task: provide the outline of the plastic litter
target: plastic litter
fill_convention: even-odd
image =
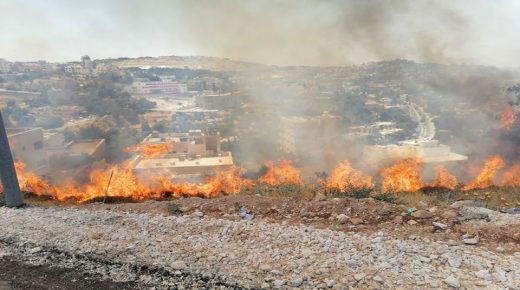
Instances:
[[[406,212],[407,212],[408,215],[410,215],[416,211],[416,209],[414,208],[408,208]]]
[[[241,207],[239,213],[241,218],[245,220],[249,221],[254,219],[254,214],[251,213],[247,208],[243,207]]]

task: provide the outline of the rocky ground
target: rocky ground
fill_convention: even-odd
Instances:
[[[256,288],[409,289],[453,288],[470,289],[520,289],[520,253],[515,235],[520,227],[520,216],[500,213],[477,207],[461,205],[450,207],[424,205],[424,209],[418,208],[411,214],[403,206],[369,200],[340,199],[305,201],[292,198],[248,197],[237,196],[211,200],[185,199],[176,202],[180,209],[173,212],[169,202],[150,202],[135,204],[95,204],[72,207],[46,204],[19,209],[0,208],[0,255],[2,263],[20,263],[52,269],[74,269],[81,278],[75,278],[79,284],[75,288],[86,289],[98,282],[115,283],[103,288],[186,288],[233,289]],[[21,288],[3,276],[0,280],[6,280],[11,287]]]

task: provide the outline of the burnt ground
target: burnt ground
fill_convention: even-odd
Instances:
[[[457,217],[458,211],[446,204],[424,204],[415,208],[424,209],[433,213],[433,218],[415,218],[406,213],[408,206],[375,200],[371,198],[356,199],[350,198],[329,198],[322,200],[314,200],[301,196],[278,197],[255,195],[236,195],[210,199],[196,198],[184,198],[167,201],[147,201],[139,203],[94,203],[79,205],[69,205],[59,204],[59,206],[71,206],[97,210],[102,209],[118,211],[160,214],[168,215],[173,214],[189,215],[201,211],[205,216],[235,220],[240,220],[240,208],[245,207],[255,215],[255,220],[260,220],[265,222],[312,225],[317,228],[326,228],[337,231],[365,233],[369,234],[380,231],[400,239],[413,239],[417,237],[427,237],[433,240],[452,240],[460,242],[462,234],[469,234],[479,237],[479,245],[495,250],[499,247],[500,251],[511,252],[520,252],[520,233],[515,226],[494,224],[481,220],[476,223],[460,222]],[[433,227],[432,222],[438,222],[448,225],[447,229],[440,230]],[[180,212],[172,213],[170,203],[178,206]],[[41,206],[56,205],[52,202],[36,202]],[[339,220],[338,215],[346,215],[348,219]],[[412,220],[417,224],[409,225],[408,220]]]
[[[137,289],[136,284],[131,282],[122,283],[109,281],[102,281],[93,277],[87,277],[81,272],[71,269],[42,266],[27,265],[9,257],[4,257],[0,259],[0,290],[22,289],[33,290],[45,290],[86,289],[98,290],[101,289]]]

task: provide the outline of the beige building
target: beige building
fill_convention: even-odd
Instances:
[[[64,144],[57,144],[54,146],[47,147],[47,153],[49,157],[51,165],[55,163],[69,163],[72,167],[75,165],[84,165],[94,161],[105,159],[106,147],[104,139],[84,139],[86,140],[71,141]]]
[[[45,148],[43,130],[40,128],[8,128],[6,129],[11,150],[15,161],[21,161],[25,163],[29,171],[42,175],[47,174],[49,170],[47,154]]]
[[[195,97],[195,102],[196,106],[208,109],[226,110],[235,108],[239,107],[241,102],[242,96],[240,93],[236,92],[234,93],[214,94],[200,95]]]
[[[135,171],[142,174],[148,174],[156,172],[160,174],[173,174],[176,181],[197,182],[202,182],[205,177],[213,175],[216,171],[227,169],[233,165],[232,152],[222,151],[220,147],[220,135],[217,133],[203,133],[197,129],[186,133],[151,134],[140,143],[141,148],[151,145],[164,145],[168,148],[167,152],[163,152],[159,155],[155,155],[151,157],[147,157],[142,154],[135,155],[131,160],[131,162]]]
[[[323,146],[338,136],[338,117],[332,116],[325,112],[322,116],[302,117],[282,117],[280,121],[280,151],[287,154],[297,154],[305,152],[321,151]]]
[[[365,160],[369,163],[374,164],[389,160],[396,160],[408,158],[419,158],[425,163],[441,163],[466,161],[469,157],[452,152],[449,146],[441,144],[436,140],[426,141],[408,140],[390,145],[375,145],[365,146],[363,155]]]

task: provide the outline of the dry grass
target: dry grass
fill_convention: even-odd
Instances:
[[[456,199],[470,199],[479,200],[485,203],[488,208],[516,208],[520,207],[520,187],[491,187],[489,188],[476,190],[457,192]]]

